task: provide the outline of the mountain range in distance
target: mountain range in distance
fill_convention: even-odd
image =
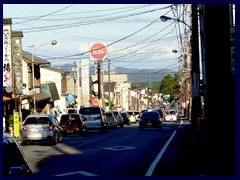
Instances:
[[[118,68],[114,68],[114,70],[110,70],[111,72],[111,74],[128,74],[128,80],[130,83],[155,82],[161,82],[164,77],[168,74],[172,75],[173,76],[178,72],[176,71],[161,68],[155,69],[135,69],[131,68],[117,67]],[[65,64],[57,67],[63,70],[71,72],[70,73],[70,75],[73,74],[72,71],[73,64]],[[89,67],[89,71],[90,75],[94,75],[96,70],[95,65],[94,67],[93,65]],[[108,74],[108,70],[104,70],[104,74]],[[81,73],[81,67],[80,69],[80,75]]]

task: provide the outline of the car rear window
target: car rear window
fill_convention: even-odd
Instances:
[[[93,114],[101,114],[100,109],[101,108],[81,108],[80,110],[80,114],[84,115]]]
[[[70,121],[68,120],[73,121],[79,120],[79,116],[77,115],[62,115],[61,117],[61,121]]]
[[[112,113],[107,112],[105,113],[107,117],[111,117],[112,115]]]
[[[167,111],[167,114],[176,114],[176,112],[174,111]]]
[[[51,122],[50,119],[47,117],[30,117],[26,119],[25,123],[26,125],[29,124],[49,124],[50,126]]]
[[[127,112],[128,115],[133,115],[133,112]]]
[[[158,117],[159,116],[158,112],[144,112],[142,115],[142,117]]]
[[[122,118],[123,117],[127,117],[127,114],[125,113],[121,113]]]

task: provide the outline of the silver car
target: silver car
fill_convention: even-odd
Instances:
[[[59,123],[55,116],[52,114],[33,114],[35,115],[30,115],[24,120],[21,135],[21,141],[22,139],[21,145],[26,145],[28,141],[29,142],[38,141],[50,141],[51,145],[56,145],[58,141],[59,142],[63,142],[63,135],[62,128]]]
[[[117,125],[121,127],[122,129],[124,127],[123,118],[121,115],[121,113],[117,110],[111,110],[106,112],[112,112],[114,115],[117,121]]]
[[[105,114],[106,116],[108,127],[117,127],[117,120],[114,115],[113,112],[108,112],[108,110]]]
[[[84,117],[86,125],[87,125],[87,129],[97,129],[102,131],[102,132],[107,130],[107,122],[105,112],[101,107],[97,106],[82,106],[80,109],[80,114]]]

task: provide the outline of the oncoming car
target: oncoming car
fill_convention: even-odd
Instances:
[[[62,128],[59,123],[55,116],[52,114],[33,114],[35,115],[30,115],[24,120],[21,135],[21,141],[22,139],[21,145],[27,145],[27,142],[40,141],[47,141],[51,143],[52,145],[56,145],[59,142],[63,143],[63,135]]]
[[[175,109],[168,109],[170,110],[166,110],[164,116],[164,121],[177,121],[177,113]]]
[[[139,125],[139,129],[142,130],[145,128],[156,128],[161,129],[162,127],[162,122],[160,120],[160,116],[158,112],[156,111],[146,111],[144,112],[143,112],[140,118]]]

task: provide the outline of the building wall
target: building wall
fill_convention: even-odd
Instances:
[[[47,83],[48,83],[52,82],[56,84],[56,86],[58,93],[60,97],[60,100],[58,100],[54,101],[54,105],[56,106],[60,106],[59,107],[62,112],[64,108],[66,110],[67,103],[66,102],[66,97],[62,95],[62,74],[58,72],[56,72],[43,68],[41,68],[41,82],[42,84]]]

